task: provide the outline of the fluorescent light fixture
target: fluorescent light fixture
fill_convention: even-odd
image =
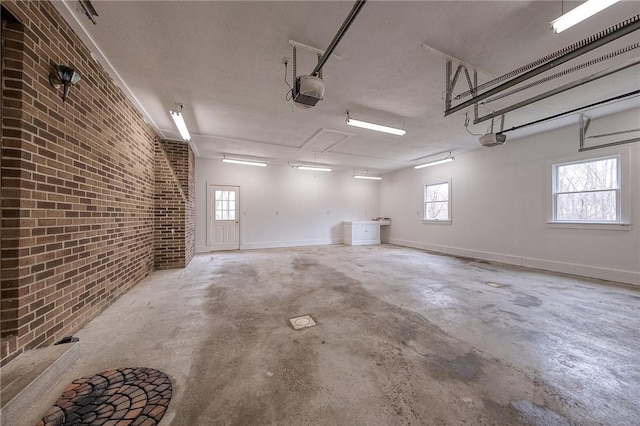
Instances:
[[[456,158],[452,157],[449,157],[442,160],[439,160],[415,166],[414,168],[417,169],[432,166],[449,162],[453,161]]]
[[[550,23],[551,27],[555,33],[559,33],[586,19],[619,1],[620,0],[589,0],[568,12]]]
[[[267,166],[267,164],[262,162],[249,161],[245,160],[240,160],[225,158],[221,160],[226,163],[231,163],[235,164],[248,165],[254,166],[265,167]]]
[[[406,134],[405,130],[385,126],[363,121],[352,119],[347,112],[346,124],[349,125],[376,131],[388,133],[401,136]]]
[[[296,168],[300,170],[317,171],[323,171],[327,172],[332,171],[332,170],[333,169],[324,167],[306,166],[296,166]]]
[[[373,176],[359,175],[355,175],[352,177],[359,179],[377,180],[381,180],[382,178],[378,176]]]
[[[170,111],[172,117],[174,121],[176,126],[178,129],[183,140],[187,141],[191,140],[191,138],[183,117],[181,111]]]

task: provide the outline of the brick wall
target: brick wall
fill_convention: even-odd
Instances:
[[[184,143],[173,141],[156,141],[155,150],[155,181],[154,265],[156,269],[182,268],[188,264],[193,256],[195,247],[194,222],[194,192],[195,188],[194,177],[194,156],[189,146]]]
[[[76,331],[153,270],[154,252],[154,161],[158,159],[154,132],[63,20],[48,1],[15,2],[3,0],[2,5],[18,19],[22,25],[3,21],[2,38],[2,161],[0,166],[2,182],[1,277],[1,351],[0,364],[4,364],[25,350],[49,344]],[[83,77],[77,86],[71,89],[66,103],[61,102],[61,89],[53,89],[48,82],[51,62],[77,67]],[[179,217],[184,226],[183,246],[190,244],[189,232],[192,201],[186,200]],[[184,170],[173,173],[185,182]],[[186,176],[187,188],[191,188],[192,177]],[[192,155],[189,150],[187,164],[192,167]]]

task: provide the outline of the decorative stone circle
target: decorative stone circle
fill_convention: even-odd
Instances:
[[[53,407],[36,426],[80,425],[115,425],[150,426],[157,425],[165,413],[172,395],[172,388],[171,381],[167,375],[158,370],[147,368],[125,368],[103,371],[91,377],[86,377],[75,380],[69,385]]]

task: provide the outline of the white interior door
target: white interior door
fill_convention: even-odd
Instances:
[[[239,222],[240,218],[239,209],[239,187],[233,186],[229,186],[209,185],[208,198],[208,227],[207,244],[212,251],[221,250],[237,250],[240,248],[239,237]]]

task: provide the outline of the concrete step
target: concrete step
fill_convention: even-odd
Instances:
[[[73,342],[27,351],[16,358],[0,369],[0,422],[4,425],[19,425],[20,418],[50,389],[54,386],[65,371],[72,367],[80,357],[79,342]]]

